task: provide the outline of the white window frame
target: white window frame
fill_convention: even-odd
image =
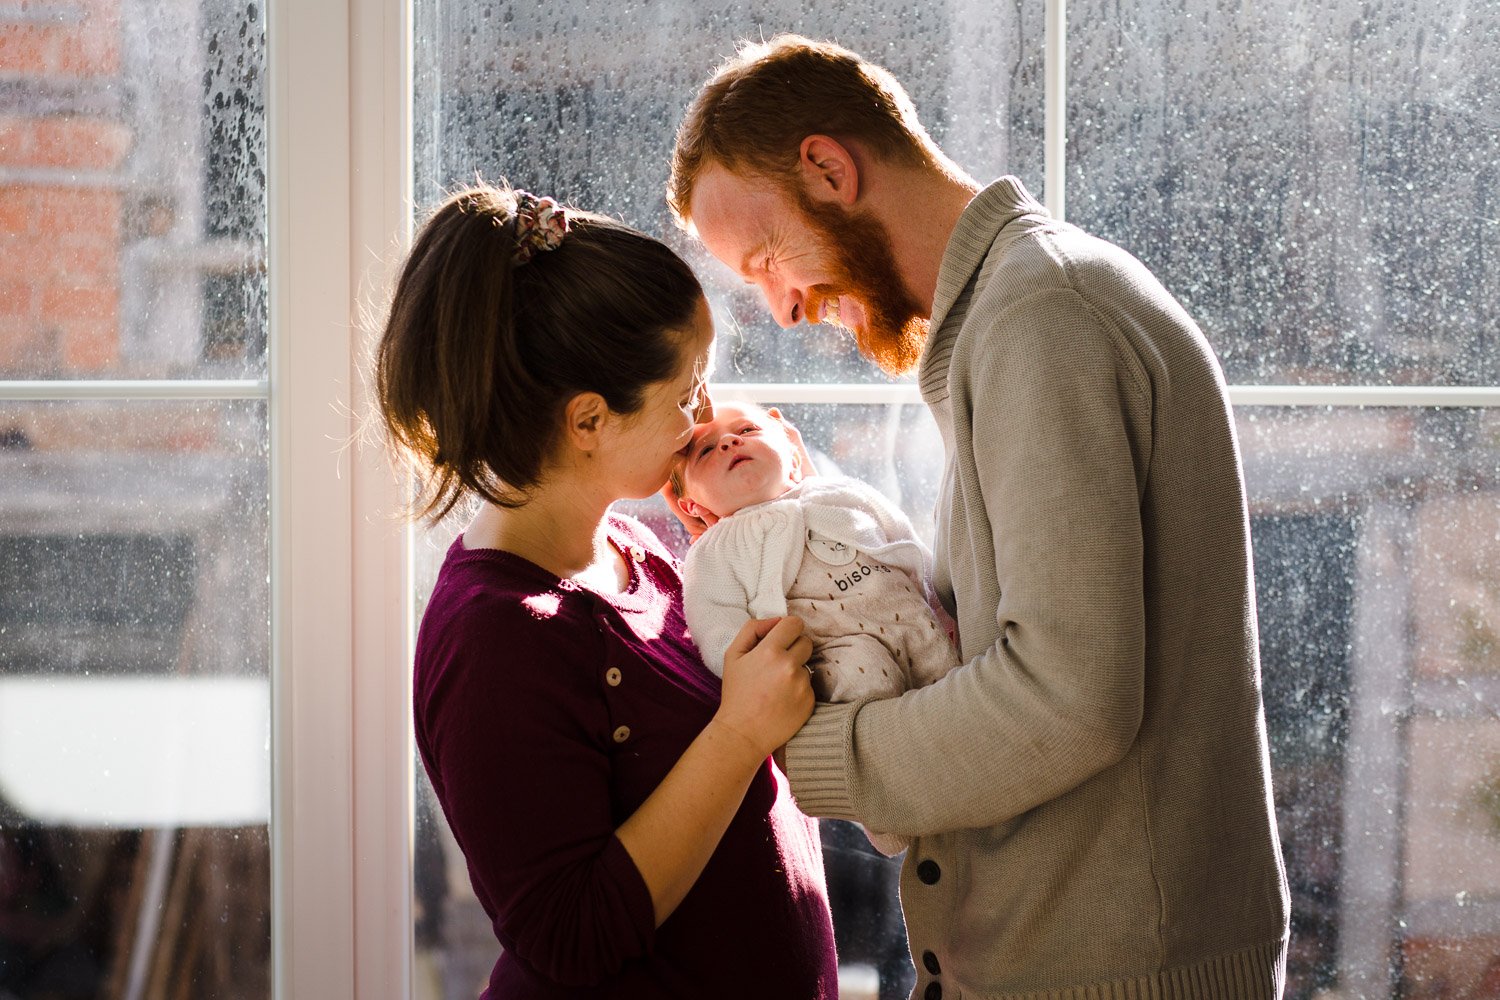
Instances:
[[[262,399],[268,401],[271,439],[272,734],[272,919],[274,996],[405,1000],[412,995],[412,759],[409,678],[413,636],[412,532],[398,519],[403,492],[381,456],[377,438],[358,444],[369,407],[361,380],[370,318],[380,316],[395,260],[410,238],[411,202],[411,0],[350,0],[346,3],[269,0],[268,11],[269,376],[265,380],[0,382],[0,399]],[[1500,406],[1500,387],[1234,386],[1229,395],[1237,406]],[[1049,209],[1063,217],[1065,0],[1047,0],[1045,190]],[[716,386],[717,397],[781,403],[919,403],[912,385],[784,385],[739,383]],[[1358,969],[1382,968],[1379,933],[1347,941],[1339,962],[1346,987],[1365,982]],[[1352,883],[1345,908],[1364,904]]]
[[[368,406],[362,379],[367,323],[382,307],[391,265],[410,235],[411,17],[409,0],[351,0],[347,4],[271,0],[268,6],[269,217],[273,711],[272,893],[273,979],[276,998],[408,997],[412,991],[412,758],[409,687],[412,605],[410,533],[397,517],[404,497],[375,445],[358,443]]]

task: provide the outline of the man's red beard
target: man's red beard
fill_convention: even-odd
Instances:
[[[930,327],[924,308],[907,289],[895,263],[886,226],[869,214],[852,214],[835,205],[815,202],[799,187],[796,193],[806,221],[824,246],[832,280],[809,289],[807,318],[811,321],[822,320],[822,303],[843,296],[856,300],[866,316],[861,328],[851,330],[860,352],[893,377],[910,371],[918,362]]]

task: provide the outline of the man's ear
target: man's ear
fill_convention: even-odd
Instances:
[[[599,446],[603,430],[610,415],[609,407],[601,395],[594,392],[582,392],[571,398],[564,408],[564,438],[580,451],[591,452]]]
[[[850,148],[837,140],[825,135],[815,134],[804,138],[799,149],[799,164],[806,189],[816,201],[836,203],[848,208],[858,199],[860,178],[858,164]]]

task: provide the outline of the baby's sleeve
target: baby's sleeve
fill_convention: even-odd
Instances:
[[[752,618],[750,594],[736,571],[726,546],[720,545],[712,529],[690,548],[683,569],[684,607],[688,628],[706,666],[716,675],[722,677],[727,648],[744,624]]]

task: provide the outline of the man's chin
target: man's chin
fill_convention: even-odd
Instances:
[[[916,367],[920,359],[928,330],[926,321],[914,317],[900,331],[875,328],[863,328],[853,332],[858,349],[862,356],[874,363],[888,376],[896,377],[906,374]]]

